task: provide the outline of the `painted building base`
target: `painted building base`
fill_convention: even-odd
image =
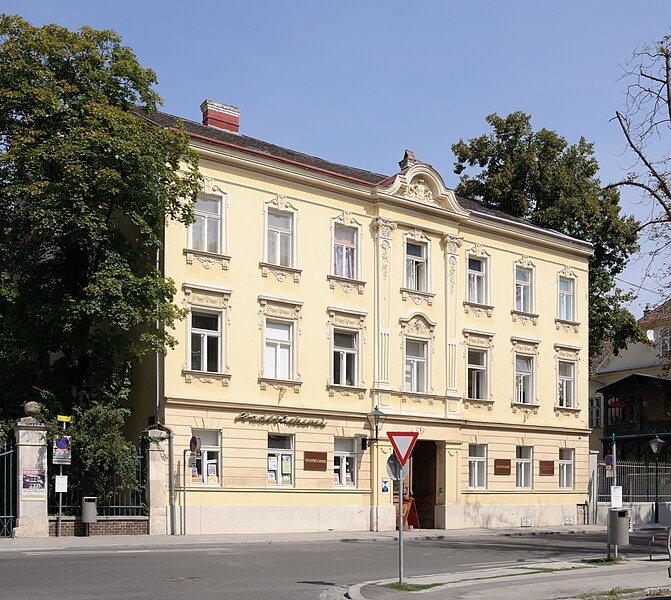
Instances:
[[[186,534],[270,533],[296,533],[338,531],[368,531],[370,526],[370,509],[365,506],[288,506],[187,506],[186,515]],[[183,532],[183,516],[182,507],[178,506],[177,525],[178,532]],[[385,514],[384,523],[388,520]]]
[[[578,525],[577,504],[542,505],[454,505],[440,505],[436,507],[436,527],[440,529],[485,528],[510,528],[527,526],[532,527]]]

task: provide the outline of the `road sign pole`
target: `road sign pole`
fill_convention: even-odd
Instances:
[[[399,584],[403,584],[403,564],[404,560],[403,551],[403,496],[404,478],[399,478],[399,514],[398,519],[399,537],[398,535],[399,543]]]
[[[62,492],[58,492],[59,500],[58,516],[57,527],[57,537],[61,537],[62,527],[62,496],[63,496]],[[63,474],[63,467],[62,463],[59,467],[59,475],[62,476]],[[63,424],[63,428],[64,434],[66,429],[66,423],[64,420]]]

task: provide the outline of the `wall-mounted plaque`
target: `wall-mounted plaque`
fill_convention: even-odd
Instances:
[[[494,475],[511,475],[511,459],[494,459]]]
[[[306,451],[304,454],[304,471],[327,471],[327,452],[315,452]]]
[[[554,461],[542,460],[539,463],[539,476],[554,476]]]

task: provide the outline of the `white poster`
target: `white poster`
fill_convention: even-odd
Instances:
[[[622,508],[622,486],[611,486],[611,508]]]

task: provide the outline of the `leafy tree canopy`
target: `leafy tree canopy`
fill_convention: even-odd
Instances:
[[[621,305],[631,298],[616,287],[615,278],[625,268],[629,255],[638,249],[637,235],[638,223],[634,218],[620,214],[619,193],[614,189],[603,189],[597,176],[599,166],[594,154],[594,146],[582,137],[577,144],[570,144],[556,132],[545,129],[534,132],[531,125],[531,117],[523,112],[515,112],[504,118],[494,114],[485,118],[493,132],[466,141],[461,140],[451,147],[456,157],[455,171],[461,178],[456,193],[482,201],[486,205],[529,220],[542,227],[552,229],[594,244],[594,254],[590,261],[589,304],[590,330],[590,357],[598,356],[609,341],[616,353],[631,341],[643,341],[643,335],[630,312]]]
[[[76,33],[54,25],[36,28],[17,16],[0,15],[0,420],[21,417],[21,406],[28,400],[41,400],[47,415],[75,410],[85,422],[87,410],[99,416],[100,406],[109,407],[108,419],[116,419],[131,388],[131,363],[146,351],[163,351],[176,341],[154,325],[159,320],[168,330],[183,313],[173,302],[175,283],[164,278],[155,263],[167,218],[189,224],[200,184],[196,156],[189,148],[185,132],[164,130],[145,122],[139,109],[154,111],[161,100],[154,90],[155,74],[141,65],[115,32],[83,28]]]

